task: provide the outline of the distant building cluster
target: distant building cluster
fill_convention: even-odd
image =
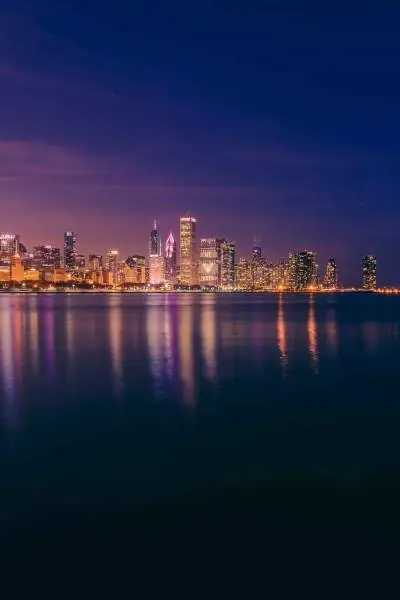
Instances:
[[[135,254],[122,259],[118,249],[110,248],[105,256],[98,254],[90,254],[86,257],[78,252],[77,237],[73,231],[66,231],[64,235],[63,254],[59,248],[48,245],[38,245],[28,250],[21,242],[18,234],[0,233],[0,284],[22,284],[28,286],[75,284],[116,289],[201,289],[227,291],[293,291],[332,290],[338,289],[339,283],[336,261],[330,257],[321,279],[315,252],[305,250],[291,254],[273,264],[263,256],[261,245],[256,243],[248,257],[237,257],[235,242],[226,238],[208,237],[198,237],[197,219],[191,216],[182,216],[179,223],[179,248],[174,234],[170,231],[163,244],[160,230],[155,220],[149,234],[148,256]],[[364,256],[361,267],[361,287],[366,290],[375,290],[377,286],[376,273],[376,257]]]

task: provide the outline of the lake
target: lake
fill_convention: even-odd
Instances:
[[[194,520],[199,528],[220,522],[215,515],[233,514],[245,531],[250,513],[258,524],[262,514],[274,515],[274,524],[291,522],[295,526],[333,531],[345,523],[361,530],[368,522],[378,532],[393,530],[389,520],[400,464],[400,297],[364,293],[310,294],[79,294],[4,294],[0,295],[1,520],[12,541],[23,539],[22,548],[73,523],[79,540],[81,525],[97,515],[96,527],[111,515],[130,519],[135,509],[145,538],[148,525],[174,528],[175,535]],[[371,518],[371,497],[378,508]],[[315,510],[315,506],[324,506],[328,512]]]

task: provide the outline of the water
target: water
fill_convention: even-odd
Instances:
[[[381,518],[361,509],[369,497],[389,508],[400,465],[399,407],[400,361],[400,297],[368,294],[326,294],[322,295],[206,294],[0,294],[1,519],[12,539],[34,540],[43,535],[44,522],[52,515],[50,529],[68,522],[69,516],[101,514],[132,514],[133,508],[157,507],[151,515],[169,522],[182,513],[205,517],[233,510],[236,515],[263,514],[267,505],[278,522],[306,523],[335,529],[338,522],[331,513],[342,497],[342,516],[352,513],[346,523],[382,525]],[[315,505],[327,505],[331,517],[316,516]],[[289,500],[295,498],[295,512]]]

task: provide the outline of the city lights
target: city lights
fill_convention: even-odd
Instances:
[[[179,222],[179,261],[176,241],[173,232],[169,232],[163,248],[158,222],[154,219],[153,226],[149,231],[148,257],[138,254],[122,258],[118,249],[110,248],[104,257],[100,254],[89,254],[87,258],[79,252],[78,239],[73,231],[64,232],[63,256],[60,249],[48,244],[36,245],[29,250],[21,243],[19,234],[7,233],[0,234],[0,289],[33,290],[68,289],[98,291],[158,291],[279,292],[322,292],[343,291],[339,283],[336,261],[329,257],[323,277],[320,281],[316,252],[306,250],[293,253],[275,263],[268,260],[257,240],[247,256],[237,258],[236,243],[225,238],[207,237],[197,238],[197,219],[191,216],[182,216]],[[374,256],[367,255],[363,258],[360,271],[360,286],[349,291],[363,290],[384,293],[398,293],[396,289],[376,288],[376,260]]]

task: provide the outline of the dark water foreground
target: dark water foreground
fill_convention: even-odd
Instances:
[[[101,586],[102,575],[116,567],[133,577],[132,585],[145,578],[148,590],[160,587],[177,572],[182,583],[188,578],[187,598],[215,576],[225,587],[247,598],[251,583],[279,580],[281,587],[296,585],[298,575],[315,581],[326,572],[324,593],[347,573],[361,588],[380,567],[387,571],[396,564],[399,538],[400,388],[400,298],[358,294],[306,296],[230,295],[75,295],[0,296],[1,472],[1,541],[6,554],[2,566],[16,585],[22,570],[38,564],[52,572],[76,562]],[[240,594],[235,578],[243,579],[247,588]],[[381,592],[389,576],[381,577]]]

